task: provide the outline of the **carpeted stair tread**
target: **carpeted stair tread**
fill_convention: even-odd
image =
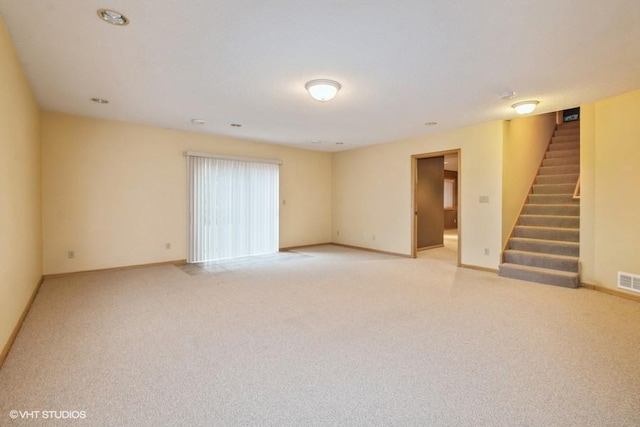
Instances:
[[[542,175],[537,176],[535,180],[535,184],[543,184],[564,183],[570,183],[575,185],[578,179],[579,175],[578,173],[571,173],[567,174]]]
[[[509,247],[514,250],[552,254],[579,257],[579,242],[571,242],[552,240],[517,237],[513,237],[509,239]]]
[[[575,183],[554,183],[550,184],[534,184],[532,187],[532,194],[573,194],[575,187]]]
[[[576,149],[559,150],[549,151],[546,152],[545,157],[547,159],[553,158],[572,157],[580,157],[580,150],[576,148]]]
[[[549,151],[563,150],[578,149],[580,148],[580,143],[578,142],[554,142],[556,143],[551,143],[548,148]]]
[[[579,229],[571,228],[547,227],[543,227],[516,225],[514,233],[514,237],[523,237],[550,240],[557,240],[573,242],[579,242]]]
[[[534,215],[524,214],[520,216],[519,225],[523,225],[545,227],[570,228],[579,228],[580,222],[579,216],[559,215]]]
[[[521,280],[525,280],[540,283],[573,288],[579,287],[579,278],[577,273],[537,267],[519,265],[517,264],[504,263],[499,266],[499,274],[504,277],[508,277]]]
[[[552,144],[559,143],[574,142],[578,142],[579,140],[579,135],[575,134],[564,134],[560,135],[557,135],[552,137]]]
[[[522,214],[529,215],[558,215],[579,216],[580,212],[580,204],[572,201],[572,203],[564,204],[537,204],[533,203],[525,204],[523,210]]]
[[[574,165],[547,166],[541,166],[538,173],[541,175],[549,175],[568,174],[572,174],[579,173],[580,169],[579,163]]]
[[[572,256],[523,251],[509,249],[504,254],[506,263],[513,263],[521,265],[525,265],[535,267],[547,268],[561,271],[578,272],[578,257]]]
[[[565,204],[579,204],[579,200],[573,200],[573,193],[566,193],[564,194],[529,194],[527,198],[527,204],[548,204],[552,205]]]
[[[570,135],[579,137],[579,129],[575,128],[558,128],[554,133],[555,136],[561,136]]]
[[[573,157],[557,157],[547,158],[543,160],[542,165],[545,166],[556,166],[575,165],[579,165],[580,161],[580,157],[571,156]]]

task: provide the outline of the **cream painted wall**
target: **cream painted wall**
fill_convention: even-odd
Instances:
[[[0,110],[0,314],[0,354],[5,347],[42,275],[41,180],[41,170],[40,111],[17,57],[1,16],[0,17]]]
[[[461,149],[460,164],[461,218],[461,260],[463,264],[494,269],[498,267],[501,248],[503,122],[492,122],[481,125],[336,153],[333,158],[333,242],[408,255],[412,253],[412,228],[411,155],[422,154],[457,149]],[[479,196],[489,196],[489,203],[479,203]],[[484,255],[485,248],[489,249],[490,255]]]
[[[581,256],[583,267],[582,282],[617,288],[617,271],[640,274],[640,166],[640,89],[632,92],[600,101],[583,108],[581,129],[588,136],[583,141],[581,167],[586,173],[591,166],[593,171],[581,184]]]
[[[504,247],[516,222],[541,163],[552,135],[555,129],[556,113],[549,113],[519,118],[505,122],[505,137],[503,151],[502,228],[502,243]]]
[[[186,255],[187,233],[187,177],[185,151],[189,150],[231,155],[281,159],[281,197],[287,204],[281,204],[280,247],[330,242],[331,194],[331,154],[234,139],[125,123],[85,118],[46,111],[43,115],[43,177],[44,273],[49,274],[97,269],[184,259]],[[66,257],[69,250],[76,251],[74,260]],[[171,242],[171,250],[164,249],[167,242]]]

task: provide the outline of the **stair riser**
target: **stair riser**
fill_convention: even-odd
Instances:
[[[550,204],[544,205],[529,204],[525,205],[522,214],[531,215],[558,215],[575,216],[579,216],[580,212],[580,204],[568,205],[554,205]]]
[[[566,142],[562,143],[551,143],[548,148],[549,151],[562,151],[580,149],[580,145],[579,142]]]
[[[577,135],[563,135],[557,136],[559,135],[555,135],[551,138],[552,143],[560,143],[575,142],[579,142],[579,134]]]
[[[565,136],[569,135],[578,137],[578,139],[580,135],[580,131],[578,127],[574,128],[559,128],[554,132],[554,136]]]
[[[558,125],[558,128],[578,128],[579,130],[580,124],[580,120],[573,120],[569,121],[564,121]]]
[[[538,254],[530,253],[531,254],[513,253],[507,250],[504,255],[505,259],[505,262],[515,264],[565,271],[577,273],[578,271],[578,260],[555,259]]]
[[[536,239],[551,240],[558,241],[579,242],[579,229],[549,228],[525,226],[516,226],[514,232],[514,237],[522,237]]]
[[[532,187],[532,194],[573,194],[575,187],[575,183],[567,183],[563,184],[534,184]]]
[[[570,174],[574,174],[579,173],[580,167],[579,165],[567,165],[565,166],[544,166],[540,167],[538,174],[541,175],[555,175]]]
[[[535,180],[535,184],[553,184],[570,183],[574,185],[576,184],[579,176],[578,174],[561,174],[557,175],[538,175]]]
[[[553,166],[574,165],[580,165],[580,157],[555,157],[553,158],[544,159],[541,166]]]
[[[542,274],[517,270],[513,270],[504,266],[500,266],[499,274],[502,276],[522,280],[565,287],[572,288],[576,288],[580,285],[577,276],[570,278],[551,275],[553,274]]]
[[[573,149],[569,150],[559,150],[547,151],[545,155],[545,158],[556,158],[571,157],[575,157],[579,158],[580,156],[580,150],[578,149]]]
[[[579,200],[573,200],[573,193],[569,194],[530,194],[527,199],[527,204],[579,204]]]
[[[580,225],[579,217],[545,216],[536,216],[522,215],[519,220],[519,225],[543,227],[568,228],[574,228],[578,229]]]
[[[516,250],[538,253],[555,254],[555,255],[572,256],[579,257],[579,244],[571,245],[565,242],[556,242],[558,243],[543,241],[531,241],[511,238],[509,242],[509,248]]]

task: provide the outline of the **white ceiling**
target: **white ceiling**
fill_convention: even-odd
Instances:
[[[44,109],[206,133],[226,135],[317,150],[335,151],[516,116],[509,105],[524,99],[540,99],[539,112],[548,112],[580,105],[640,87],[640,0],[403,0],[384,2],[365,0],[108,0],[0,0],[0,9],[37,98]],[[324,103],[313,100],[303,88],[306,81],[318,78],[336,79],[343,85],[335,100]],[[99,20],[96,10],[104,7],[120,11],[132,21],[126,27],[116,27]],[[510,89],[518,94],[513,100],[501,100],[501,94]],[[107,98],[111,103],[101,106],[90,101],[92,97]],[[206,125],[191,125],[191,118],[205,119]],[[427,121],[438,121],[436,126],[424,126]]]

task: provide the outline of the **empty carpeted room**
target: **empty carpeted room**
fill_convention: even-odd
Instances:
[[[0,425],[176,426],[265,425],[640,426],[640,256],[640,3],[631,1],[406,1],[386,4],[361,1],[174,1],[0,0]]]

